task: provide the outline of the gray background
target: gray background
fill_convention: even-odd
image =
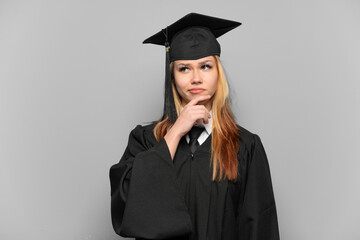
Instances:
[[[119,239],[112,229],[110,217],[110,189],[108,175],[109,168],[119,160],[125,148],[129,133],[135,126],[160,118],[163,102],[164,49],[159,46],[141,44],[142,40],[191,11],[240,21],[244,25],[218,39],[223,49],[221,58],[230,82],[233,109],[238,123],[261,137],[269,157],[282,239],[299,240],[351,240],[360,239],[360,153],[359,149],[360,95],[360,1],[310,0],[293,1],[278,0],[226,1],[141,1],[40,1],[0,1],[0,190],[0,239],[8,240],[27,239],[53,240],[72,239]]]

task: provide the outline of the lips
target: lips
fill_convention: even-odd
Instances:
[[[206,90],[202,88],[193,88],[189,90],[191,93],[195,94],[200,93]]]

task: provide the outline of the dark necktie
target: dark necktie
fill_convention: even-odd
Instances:
[[[200,136],[204,129],[204,127],[199,127],[193,126],[191,130],[188,132],[190,139],[189,143],[190,147],[192,153],[194,153],[196,150],[200,145],[197,140],[199,136]]]

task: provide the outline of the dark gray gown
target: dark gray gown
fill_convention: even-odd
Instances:
[[[240,126],[240,147],[237,154],[239,163],[237,183],[226,180],[219,182],[212,182],[212,169],[210,165],[211,134],[192,156],[189,146],[184,136],[180,141],[173,161],[164,138],[157,142],[152,132],[155,123],[144,126],[138,125],[131,131],[126,149],[119,162],[111,167],[110,171],[111,193],[111,211],[112,221],[115,232],[121,236],[142,239],[213,240],[279,240],[279,232],[276,209],[269,166],[265,151],[258,135],[252,133]]]

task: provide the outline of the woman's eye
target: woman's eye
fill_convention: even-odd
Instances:
[[[204,70],[211,69],[211,66],[209,65],[203,65],[202,68]]]
[[[178,71],[182,72],[186,72],[188,69],[188,67],[182,67],[178,69],[180,70]]]

